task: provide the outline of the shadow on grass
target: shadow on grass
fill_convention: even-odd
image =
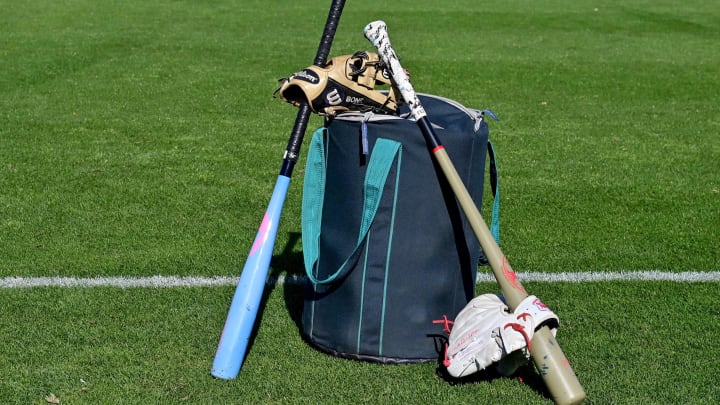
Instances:
[[[516,379],[530,388],[546,399],[550,400],[551,396],[541,377],[531,363],[519,368],[512,376],[505,377],[498,373],[493,367],[463,378],[457,378],[450,376],[443,365],[445,336],[438,334],[435,338],[438,355],[436,374],[439,378],[451,385],[490,383],[495,380],[503,378]],[[283,275],[288,279],[296,279],[305,275],[303,255],[301,251],[294,251],[301,238],[301,233],[294,232],[289,235],[288,241],[281,252],[272,258],[272,267],[269,277],[275,279]],[[284,283],[284,299],[286,308],[297,329],[298,333],[302,336],[302,318],[305,290],[306,286],[301,283]],[[278,285],[274,283],[266,286],[262,298],[257,319],[261,319],[269,296]],[[252,345],[257,334],[259,322],[255,322],[248,350]]]
[[[292,251],[300,240],[302,234],[294,232],[289,235],[288,241],[279,254],[273,256],[271,262],[271,269],[268,275],[269,279],[278,279],[281,275],[285,275],[287,279],[294,276],[300,276],[304,274],[304,264],[302,252]],[[286,307],[293,321],[296,325],[300,334],[301,331],[301,322],[303,306],[303,302],[304,286],[287,283],[284,289]],[[258,333],[258,329],[266,307],[268,299],[277,286],[277,283],[266,284],[261,299],[252,331],[248,342],[247,352],[251,351]]]
[[[301,239],[301,233],[293,232],[289,236],[288,241],[282,252],[278,255],[273,257],[273,269],[270,276],[276,278],[285,274],[286,280],[299,278],[305,276],[304,260],[302,251],[294,251],[295,247]],[[305,284],[299,283],[292,283],[286,282],[284,286],[284,295],[286,308],[297,328],[299,333],[301,333],[302,327],[302,316],[304,301]],[[277,285],[273,285],[270,290],[274,289]]]
[[[445,353],[445,347],[447,340],[447,335],[434,335],[435,342],[439,355],[437,363],[436,374],[439,378],[451,385],[479,384],[486,383],[490,383],[496,380],[505,378],[516,379],[527,386],[546,399],[552,399],[551,395],[541,377],[531,363],[518,368],[515,373],[510,376],[504,376],[497,372],[495,367],[491,366],[483,370],[461,378],[451,376],[444,365]]]
[[[541,396],[547,399],[552,399],[551,395],[544,383],[541,377],[536,371],[532,364],[521,367],[512,375],[507,377],[501,375],[492,367],[462,378],[457,378],[449,375],[441,360],[438,365],[436,372],[437,376],[451,385],[477,384],[486,383],[490,383],[496,380],[505,378],[516,379],[530,388]]]
[[[287,243],[279,255],[274,255],[271,260],[271,268],[268,274],[269,279],[275,279],[284,274],[288,277],[304,274],[304,264],[302,252],[294,252],[293,250],[296,244],[300,241],[301,233],[291,233]],[[303,300],[303,285],[296,285],[286,284],[284,289],[286,306],[294,322],[297,326],[299,333],[301,329],[301,323]],[[258,308],[254,324],[251,332],[246,350],[246,354],[251,351],[257,337],[260,324],[266,308],[269,297],[277,286],[277,283],[266,283]]]

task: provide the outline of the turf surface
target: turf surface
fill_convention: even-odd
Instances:
[[[42,0],[33,2],[4,2],[0,22],[0,277],[68,276],[229,276],[239,274],[271,192],[295,114],[294,108],[271,97],[279,79],[311,63],[330,1],[135,1]],[[713,2],[633,1],[586,2],[438,1],[347,2],[333,48],[333,56],[371,47],[361,34],[365,23],[382,17],[388,24],[393,43],[419,91],[451,97],[471,107],[492,109],[502,120],[489,124],[500,161],[502,196],[502,247],[516,271],[718,271],[720,226],[720,53],[720,6]],[[529,371],[522,380],[502,379],[452,386],[435,375],[436,364],[392,367],[334,359],[308,348],[298,334],[299,290],[289,285],[268,288],[266,310],[240,378],[230,382],[211,380],[209,370],[233,287],[145,289],[85,288],[0,289],[0,403],[137,403],[185,401],[195,403],[330,403],[371,402],[544,403],[543,393]],[[563,323],[559,337],[593,403],[716,403],[720,396],[716,381],[720,313],[717,309],[717,283],[620,281],[571,283],[530,282],[525,286],[559,312]],[[301,275],[300,206],[303,161],[297,167],[281,223],[272,275]],[[481,282],[477,292],[495,291],[494,285]],[[322,124],[315,116],[309,128]]]

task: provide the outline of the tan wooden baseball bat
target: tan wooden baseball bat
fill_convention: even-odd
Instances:
[[[395,85],[400,91],[419,127],[435,158],[448,181],[489,262],[491,268],[510,309],[514,310],[528,294],[518,279],[506,258],[492,236],[488,227],[458,174],[456,169],[445,149],[435,134],[427,115],[417,96],[407,75],[390,43],[386,24],[382,21],[375,21],[365,27],[365,35],[373,44],[390,71]],[[531,354],[535,364],[555,402],[562,405],[579,404],[585,400],[586,394],[568,361],[551,331],[546,325],[536,331],[531,341]]]

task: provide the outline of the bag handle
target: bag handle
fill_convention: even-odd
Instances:
[[[491,215],[490,230],[491,234],[498,245],[500,242],[500,191],[497,164],[496,153],[490,140],[488,140],[487,152],[490,159],[489,168],[489,173],[491,189],[493,196],[493,206]],[[489,265],[489,261],[484,251],[481,250],[478,264],[482,266]]]
[[[323,205],[326,181],[325,175],[327,165],[324,138],[326,128],[319,128],[313,135],[308,153],[303,191],[302,210],[302,226],[303,252],[306,272],[309,279],[313,284],[328,284],[338,278],[346,268],[354,264],[352,258],[356,259],[375,217],[383,192],[386,180],[396,156],[400,166],[402,151],[402,146],[399,142],[382,138],[377,139],[372,151],[366,172],[364,184],[364,199],[362,217],[357,243],[351,254],[335,272],[325,279],[318,279],[313,273],[319,258],[319,250]]]
[[[500,191],[496,153],[491,141],[488,139],[488,155],[490,159],[489,176],[490,178],[491,188],[493,195],[493,205],[491,217],[491,223],[490,230],[493,237],[498,245],[500,242]]]

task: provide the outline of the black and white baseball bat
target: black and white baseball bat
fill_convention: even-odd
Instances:
[[[211,370],[211,376],[223,379],[233,379],[237,377],[243,363],[255,323],[268,273],[277,234],[278,226],[294,167],[298,159],[300,149],[311,112],[307,104],[302,104],[299,109],[283,159],[282,165],[269,203],[237,285],[220,339]],[[313,64],[320,66],[324,65],[327,59],[345,2],[345,0],[333,0],[330,9],[318,49]]]

